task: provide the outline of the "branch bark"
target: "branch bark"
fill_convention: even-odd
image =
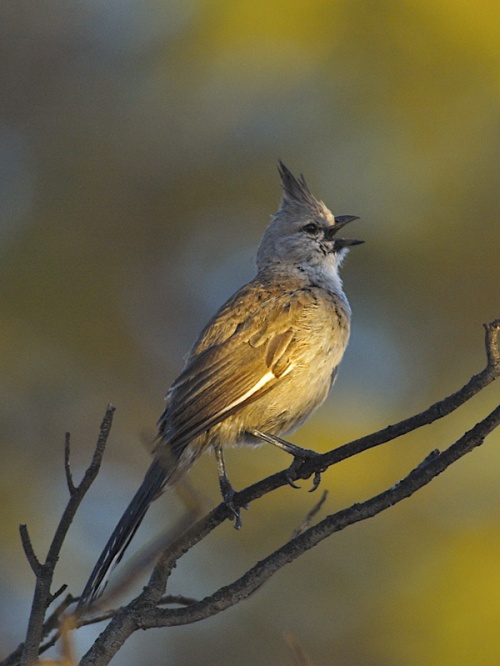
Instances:
[[[161,552],[148,583],[140,595],[123,608],[102,613],[94,618],[79,620],[79,626],[111,618],[109,624],[80,662],[81,666],[103,666],[109,662],[136,629],[173,626],[201,621],[246,599],[275,573],[331,535],[359,521],[366,520],[411,496],[462,457],[481,444],[489,433],[500,424],[500,405],[444,451],[435,450],[419,465],[395,485],[373,497],[332,514],[315,524],[311,524],[321,502],[311,511],[306,520],[288,542],[249,569],[244,575],[201,600],[164,596],[170,574],[180,558],[208,534],[232,515],[224,502],[193,524],[183,523],[182,532],[163,536],[143,561],[148,563]],[[92,461],[79,486],[74,485],[69,462],[69,435],[66,436],[64,467],[70,498],[56,531],[45,562],[38,560],[25,526],[21,527],[22,542],[27,557],[36,577],[36,587],[25,643],[17,648],[0,666],[26,665],[36,663],[39,652],[56,643],[62,623],[67,627],[67,608],[75,599],[68,595],[44,623],[44,617],[48,606],[63,589],[51,596],[50,589],[61,546],[80,502],[98,473],[111,426],[114,409],[110,404],[104,417]],[[294,478],[309,478],[346,459],[392,440],[450,414],[500,376],[499,319],[485,326],[487,365],[460,389],[416,415],[293,467]],[[241,507],[290,482],[290,470],[283,470],[256,483],[235,495],[234,503]],[[41,649],[40,642],[52,633]],[[106,602],[110,595],[105,595],[102,601]]]
[[[436,450],[406,476],[394,486],[364,502],[357,503],[348,508],[328,516],[317,524],[290,541],[253,567],[239,579],[197,603],[181,609],[168,609],[150,608],[144,611],[137,621],[139,628],[144,629],[155,627],[171,626],[196,622],[211,616],[234,605],[249,596],[281,568],[294,560],[332,534],[360,521],[370,518],[409,497],[432,480],[460,458],[482,444],[486,436],[500,424],[500,406],[496,409],[442,453]]]
[[[48,551],[45,562],[41,564],[36,556],[28,534],[26,526],[21,526],[21,537],[26,555],[36,577],[35,591],[31,609],[26,637],[23,648],[20,662],[21,666],[28,666],[37,662],[41,643],[44,633],[44,620],[46,611],[54,597],[50,593],[55,567],[59,558],[59,554],[68,530],[83,498],[99,472],[103,454],[112,424],[113,416],[115,409],[114,405],[109,405],[104,416],[92,460],[79,486],[74,487],[69,470],[69,437],[66,435],[65,460],[65,468],[70,494],[70,498],[59,523]]]
[[[369,499],[328,516],[317,524],[309,528],[258,563],[237,580],[200,601],[183,608],[160,608],[159,603],[172,570],[181,556],[231,515],[228,509],[223,503],[190,528],[166,548],[154,569],[148,584],[137,598],[120,610],[81,661],[81,666],[103,666],[109,662],[130,635],[136,630],[185,624],[201,621],[226,609],[247,598],[281,568],[307,551],[329,536],[355,523],[372,517],[415,493],[459,459],[483,443],[486,436],[500,424],[500,407],[497,408],[443,452],[435,450],[418,466],[396,485]],[[498,348],[498,336],[500,329],[500,319],[485,326],[487,363],[485,369],[473,377],[464,387],[420,413],[408,419],[331,451],[318,458],[307,460],[296,470],[297,478],[307,478],[334,464],[428,424],[451,413],[500,376],[500,352]],[[236,494],[233,500],[237,506],[243,506],[289,482],[288,470],[283,470]]]

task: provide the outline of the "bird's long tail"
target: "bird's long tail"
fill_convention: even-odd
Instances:
[[[150,467],[140,487],[121,518],[99,558],[80,597],[76,611],[80,613],[102,594],[107,583],[111,572],[115,566],[119,563],[132,539],[140,525],[151,503],[158,497],[166,483],[169,482],[172,470],[156,461]]]

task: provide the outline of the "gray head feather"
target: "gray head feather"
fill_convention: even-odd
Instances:
[[[281,183],[283,190],[283,198],[281,204],[282,209],[287,206],[298,206],[311,208],[315,211],[319,211],[323,209],[321,203],[311,194],[304,177],[302,173],[299,179],[296,178],[281,160],[278,162],[278,169],[281,179]]]

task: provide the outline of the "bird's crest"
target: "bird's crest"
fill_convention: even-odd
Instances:
[[[280,175],[283,192],[283,196],[281,204],[282,209],[287,206],[305,206],[312,209],[316,212],[322,213],[325,206],[312,195],[307,185],[305,178],[303,174],[297,179],[280,159],[278,165],[278,170]]]

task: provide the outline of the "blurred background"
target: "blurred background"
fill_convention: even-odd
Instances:
[[[117,519],[142,480],[165,393],[202,325],[232,292],[253,275],[255,247],[281,196],[276,165],[280,157],[294,173],[304,172],[313,193],[338,214],[359,214],[353,234],[368,241],[345,261],[343,278],[353,311],[353,334],[332,397],[292,441],[324,451],[418,412],[458,388],[485,364],[482,323],[500,315],[500,280],[497,167],[499,114],[498,5],[492,0],[273,1],[215,0],[69,0],[64,3],[15,1],[0,7],[0,397],[0,543],[0,656],[8,654],[23,638],[35,583],[18,537],[18,524],[27,522],[37,554],[43,558],[67,498],[63,468],[64,431],[72,432],[73,469],[77,480],[89,461],[106,403],[118,406],[101,475],[83,503],[64,547],[55,582],[78,594]],[[369,521],[344,530],[286,568],[246,602],[202,624],[134,635],[114,660],[115,664],[294,665],[290,634],[316,666],[496,664],[499,655],[500,559],[499,433],[410,500]],[[176,569],[169,591],[199,598],[229,582],[286,540],[318,498],[287,487],[251,506],[240,534],[228,523],[190,553]],[[434,448],[448,446],[498,404],[499,386],[491,386],[458,412],[431,427],[329,470],[322,483],[330,492],[322,516],[392,486]],[[270,447],[228,453],[229,476],[238,489],[289,464],[288,456]],[[156,503],[130,551],[173,524],[184,511],[180,498],[171,492]],[[207,455],[189,476],[209,510],[219,499],[214,460]],[[77,650],[82,655],[102,626],[76,632]]]

